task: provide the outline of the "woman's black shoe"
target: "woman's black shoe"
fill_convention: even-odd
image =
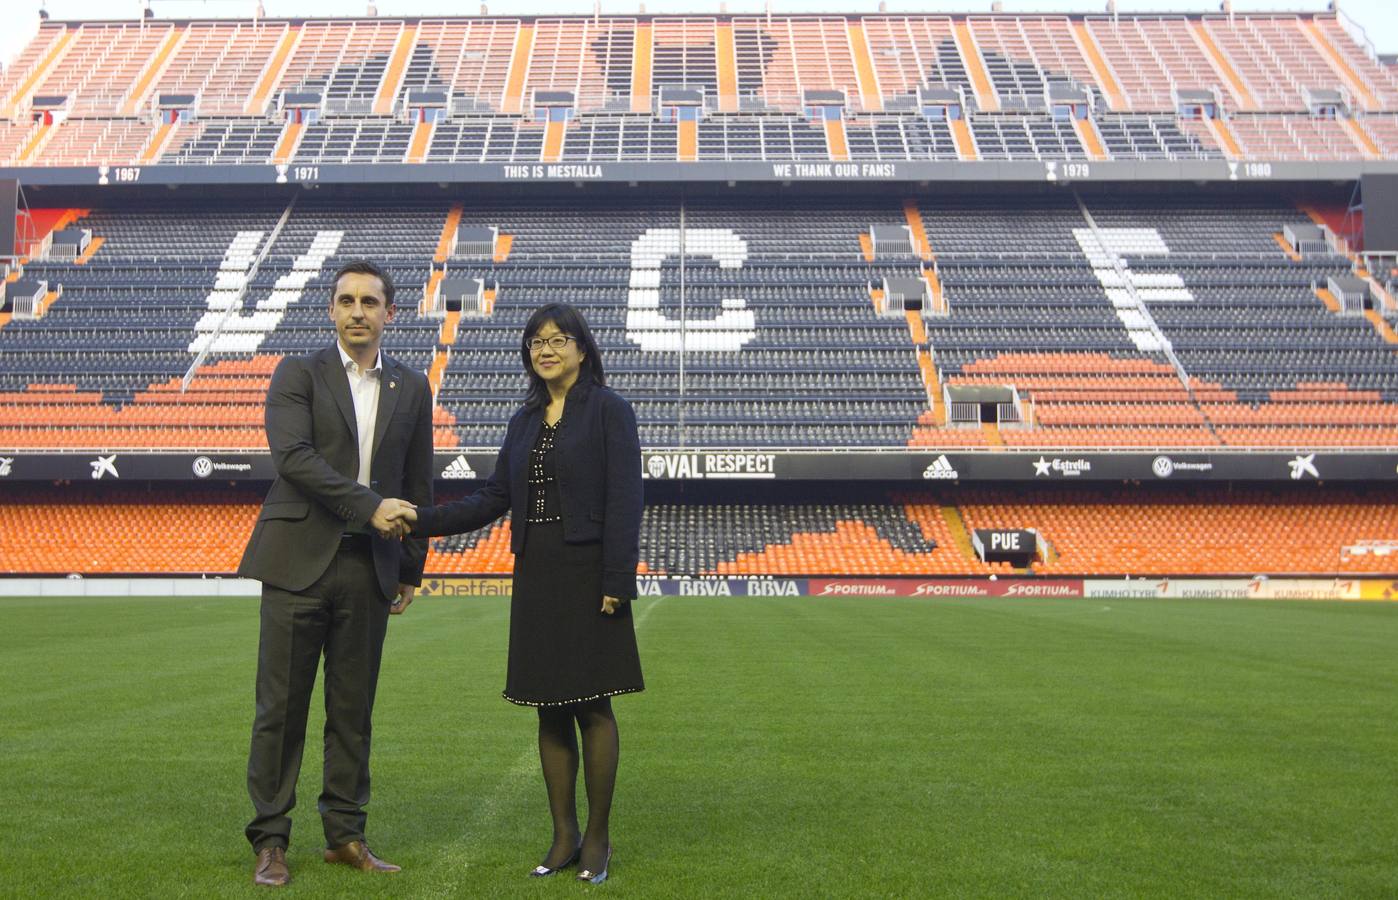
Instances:
[[[581,869],[576,876],[576,880],[580,881],[589,882],[593,884],[600,884],[606,881],[608,877],[608,869],[612,851],[609,845],[607,855],[600,872],[595,872],[589,869]]]
[[[541,864],[533,869],[529,874],[530,877],[545,877],[553,875],[562,869],[570,867],[576,864],[580,858],[581,850],[581,843],[575,849],[573,854],[565,861],[561,864],[551,868]]]

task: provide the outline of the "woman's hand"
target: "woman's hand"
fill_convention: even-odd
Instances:
[[[602,605],[601,612],[608,615],[613,615],[618,607],[627,601],[622,599],[610,596],[604,596],[602,600]]]

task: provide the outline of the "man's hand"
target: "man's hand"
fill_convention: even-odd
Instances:
[[[395,615],[403,613],[412,602],[415,591],[415,586],[400,583],[398,586],[397,597],[390,606],[390,614]]]
[[[402,537],[410,532],[409,524],[401,518],[403,509],[413,510],[414,506],[406,501],[394,498],[384,499],[371,518],[370,525],[382,537],[386,539],[394,539]],[[411,521],[416,521],[415,512]]]
[[[617,609],[626,601],[622,599],[610,596],[604,596],[602,600],[602,605],[601,612],[608,615],[613,615]]]

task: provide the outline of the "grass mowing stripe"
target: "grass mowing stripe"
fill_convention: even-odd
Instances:
[[[619,701],[624,758],[612,828],[618,849],[607,891],[619,897],[987,896],[1390,896],[1398,894],[1398,824],[1389,807],[1398,771],[1398,696],[1391,687],[1392,648],[1398,645],[1398,605],[1246,601],[932,600],[917,598],[666,598],[662,617],[644,600],[636,612],[648,691]],[[252,896],[243,781],[257,631],[256,604],[247,601],[63,600],[0,603],[0,677],[5,681],[0,881],[10,892],[65,896]],[[290,857],[298,896],[542,896],[579,889],[561,879],[524,879],[548,833],[543,791],[524,786],[534,768],[532,718],[500,699],[508,622],[505,598],[421,600],[391,625],[376,713],[371,841],[406,871],[391,879],[368,878],[320,864],[314,798],[320,777],[315,741],[309,741]]]

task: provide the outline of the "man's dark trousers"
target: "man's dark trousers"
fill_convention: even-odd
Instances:
[[[256,852],[271,846],[287,847],[311,696],[320,659],[324,653],[326,714],[323,787],[318,803],[328,847],[336,847],[364,838],[366,816],[364,809],[370,798],[369,766],[372,711],[389,611],[376,579],[369,535],[346,537],[322,576],[303,591],[293,592],[263,584],[255,714],[248,768],[248,785],[256,815],[245,831]]]

